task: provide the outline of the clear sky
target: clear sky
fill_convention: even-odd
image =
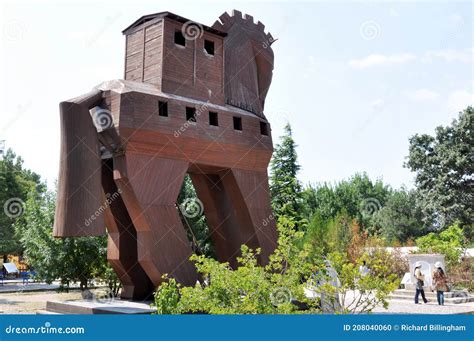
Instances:
[[[408,149],[408,138],[415,133],[433,133],[436,126],[449,124],[462,108],[474,103],[473,53],[473,2],[438,1],[434,2],[301,2],[155,1],[31,2],[13,1],[0,4],[0,139],[25,159],[26,166],[39,173],[52,185],[57,177],[59,160],[59,102],[85,93],[104,80],[123,78],[124,40],[121,31],[142,15],[163,11],[169,11],[210,26],[225,11],[239,10],[261,21],[277,40],[272,46],[275,54],[274,78],[266,101],[265,113],[272,125],[272,134],[276,143],[287,120],[292,124],[301,166],[300,178],[304,182],[338,181],[365,170],[373,179],[380,178],[395,187],[405,184],[413,186],[413,176],[403,165]]]

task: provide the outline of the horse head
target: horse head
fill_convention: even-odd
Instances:
[[[271,45],[275,40],[270,33],[265,33],[264,29],[265,27],[260,21],[254,24],[253,17],[248,15],[242,16],[241,12],[234,10],[232,17],[226,12],[220,16],[220,20],[216,21],[212,27],[221,31],[227,33],[224,43],[225,56],[224,61],[225,98],[227,103],[255,113],[260,116],[264,117],[263,114],[265,99],[272,80],[274,56]]]

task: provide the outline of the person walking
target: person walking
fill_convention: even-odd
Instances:
[[[370,271],[369,270],[366,264],[366,263],[365,259],[362,264],[361,264],[359,268],[359,272],[362,278],[363,277],[364,277],[368,275]]]
[[[435,263],[435,267],[436,269],[433,273],[433,284],[436,290],[437,296],[437,301],[439,305],[444,305],[444,292],[448,291],[448,283],[447,285],[448,280],[446,275],[443,269],[442,270],[442,265],[439,261]]]
[[[421,263],[422,262],[418,261],[415,264],[415,269],[414,274],[416,281],[416,289],[415,300],[415,304],[419,304],[419,295],[421,294],[423,300],[425,304],[429,301],[426,299],[423,287],[424,285],[424,275],[421,270]]]

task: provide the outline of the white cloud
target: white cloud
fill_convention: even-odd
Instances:
[[[432,90],[426,89],[419,89],[409,95],[410,98],[415,100],[424,101],[429,101],[434,100],[439,97],[439,94],[436,92]]]
[[[314,56],[309,56],[308,59],[308,72],[313,73],[315,72],[317,68],[317,64],[316,60]]]
[[[307,58],[307,62],[305,68],[306,72],[303,75],[304,78],[310,78],[311,76],[311,74],[313,74],[317,71],[318,67],[318,62],[317,62],[315,57],[314,56],[310,56]]]
[[[461,111],[470,105],[473,106],[474,104],[474,93],[470,93],[469,91],[465,90],[458,90],[451,93],[448,98],[448,108],[450,111],[457,112]]]
[[[399,12],[395,9],[394,8],[390,8],[389,12],[390,16],[394,17],[398,17],[399,16]]]
[[[391,55],[379,54],[372,54],[360,59],[354,59],[349,61],[348,63],[350,67],[358,69],[364,69],[376,66],[388,66],[418,61],[425,63],[429,63],[435,60],[441,60],[447,62],[453,62],[472,63],[474,58],[474,48],[470,48],[457,50],[449,49],[428,51],[419,56],[409,53],[395,54]]]
[[[474,53],[474,48],[467,48],[469,49],[455,50],[444,50],[430,51],[426,52],[421,61],[427,62],[431,62],[433,59],[438,58],[443,60],[447,62],[459,62],[468,63],[472,62]]]
[[[448,16],[448,22],[453,25],[457,26],[458,25],[462,25],[464,24],[464,20],[462,16],[460,14],[456,13],[454,14],[450,14],[452,15]]]
[[[362,59],[356,60],[350,60],[348,65],[354,68],[363,69],[375,66],[384,66],[388,65],[401,64],[412,61],[416,59],[416,55],[406,53],[406,54],[387,55],[379,54],[372,54]]]
[[[382,99],[376,99],[370,103],[370,105],[373,111],[381,111],[385,104],[384,100]]]

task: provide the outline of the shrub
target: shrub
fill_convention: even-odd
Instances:
[[[453,284],[455,288],[464,288],[470,290],[468,291],[474,292],[474,258],[465,258],[458,264],[452,266],[448,274],[449,280]]]
[[[399,279],[397,274],[391,273],[389,264],[383,258],[379,258],[380,253],[368,255],[364,254],[360,260],[356,263],[349,262],[344,253],[335,252],[328,255],[329,261],[338,274],[339,282],[339,287],[327,287],[323,290],[331,290],[339,295],[341,303],[343,303],[342,312],[347,313],[365,313],[370,312],[376,307],[380,305],[386,308],[388,307],[388,295],[399,286]],[[364,260],[369,271],[368,275],[360,272],[359,267]]]
[[[462,230],[457,223],[439,233],[431,233],[425,236],[416,239],[416,244],[419,248],[418,253],[439,253],[444,255],[446,260],[447,265],[451,267],[459,263],[462,255],[466,246],[466,242]]]
[[[404,274],[409,271],[409,265],[407,259],[401,254],[400,250],[395,249],[391,252],[387,251],[385,241],[375,236],[370,236],[365,232],[360,233],[357,224],[353,228],[353,238],[351,243],[348,248],[347,252],[349,259],[352,263],[357,263],[361,261],[365,261],[368,263],[372,263],[372,270],[376,275],[387,276],[395,274],[400,281],[403,278]]]
[[[238,264],[236,269],[231,269],[228,263],[222,263],[202,255],[194,255],[190,258],[194,263],[203,281],[194,286],[184,287],[176,283],[174,279],[165,277],[165,282],[158,289],[155,294],[155,305],[159,314],[180,313],[239,314],[255,314],[294,313],[298,311],[298,307],[290,302],[296,300],[305,304],[311,312],[318,312],[318,308],[314,301],[307,299],[304,294],[304,283],[303,278],[308,278],[315,269],[311,262],[307,262],[308,252],[304,249],[300,251],[295,242],[301,239],[302,233],[295,230],[293,222],[282,217],[279,223],[279,246],[272,255],[269,264],[265,267],[258,265],[259,250],[252,250],[243,244],[241,248],[242,256],[237,258]]]
[[[334,279],[330,274],[324,258],[310,242],[303,243],[303,232],[296,231],[294,221],[281,216],[278,223],[279,236],[278,247],[270,257],[268,265],[262,267],[258,263],[259,250],[251,250],[246,245],[242,246],[237,268],[233,269],[226,263],[222,263],[202,255],[190,256],[203,280],[194,286],[181,286],[173,279],[165,276],[165,281],[155,292],[155,304],[158,314],[193,313],[224,314],[259,314],[288,313],[319,313],[323,295],[330,298],[339,295],[345,298],[347,293],[352,292],[356,305],[341,309],[342,313],[365,312],[371,311],[378,304],[387,305],[386,299],[390,291],[396,288],[396,276],[382,270],[384,260],[371,259],[369,264],[375,270],[366,276],[362,276],[358,270],[358,265],[348,261],[345,253],[333,253],[331,259],[339,272],[341,286],[334,285]],[[315,286],[315,290],[322,299],[310,299],[305,296],[305,289],[308,289],[311,281],[316,276],[320,284]]]

